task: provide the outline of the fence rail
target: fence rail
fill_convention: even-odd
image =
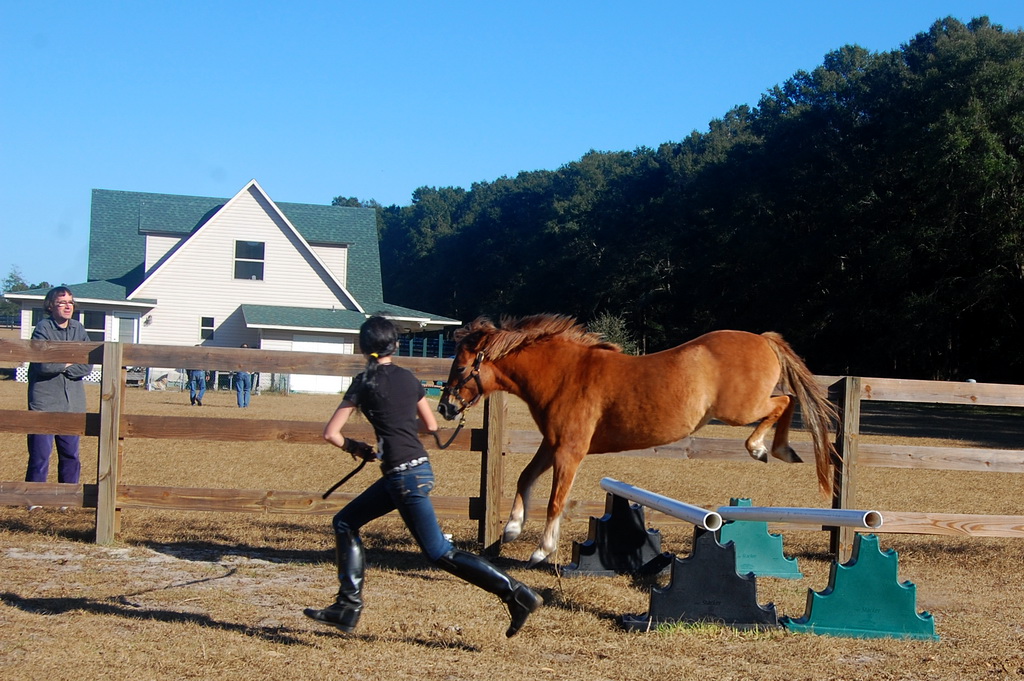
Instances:
[[[124,413],[125,368],[129,366],[204,366],[224,372],[245,368],[256,371],[332,375],[358,373],[364,366],[361,356],[227,348],[0,340],[0,367],[17,365],[27,361],[91,363],[103,366],[99,413],[69,414],[0,410],[0,431],[18,433],[61,433],[97,436],[99,440],[96,484],[0,482],[0,505],[42,505],[96,507],[96,542],[112,542],[117,532],[118,509],[163,509],[274,513],[331,514],[353,495],[340,493],[325,501],[314,492],[141,486],[120,484],[120,440],[127,438],[175,439],[189,437],[220,441],[274,441],[321,444],[322,422],[157,416]],[[1024,451],[974,448],[879,445],[860,442],[860,408],[863,401],[910,402],[930,404],[979,405],[1024,408],[1024,386],[871,378],[818,376],[840,408],[841,422],[836,441],[843,462],[837,469],[833,508],[856,508],[858,470],[863,466],[1012,473],[1024,473]],[[480,541],[487,547],[495,544],[512,501],[500,498],[504,477],[503,452],[534,452],[541,439],[535,431],[509,431],[505,393],[495,393],[485,403],[484,427],[463,430],[452,445],[455,449],[481,454],[481,483],[479,497],[434,497],[439,516],[478,520]],[[885,519],[881,532],[1024,538],[1024,516],[927,513],[882,511]],[[689,437],[669,445],[622,454],[628,456],[724,459],[747,459],[741,440]],[[401,363],[424,381],[446,380],[450,360],[404,356]],[[852,544],[854,528],[831,528],[833,553],[848,559]],[[569,518],[603,514],[603,503],[571,501],[566,512]],[[809,442],[794,442],[793,447],[806,458],[813,458]],[[351,426],[353,436],[370,438],[369,426]]]

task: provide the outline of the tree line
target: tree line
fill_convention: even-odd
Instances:
[[[32,285],[27,281],[18,266],[12,265],[7,275],[0,283],[0,293],[16,292],[44,288],[51,288],[51,284],[45,280]],[[4,298],[0,298],[0,319],[10,321],[18,318],[20,314],[20,305]]]
[[[1024,383],[1024,328],[1024,193],[1024,33],[1006,30],[982,16],[965,24],[953,18],[942,19],[895,50],[878,54],[850,44],[829,53],[814,71],[801,71],[764,94],[756,106],[739,105],[681,141],[631,151],[593,152],[556,170],[530,171],[469,187],[417,188],[408,206],[369,204],[377,209],[386,300],[458,318],[557,312],[588,320],[617,318],[644,353],[671,347],[715,328],[780,331],[817,373]],[[357,199],[337,197],[335,204],[362,205]]]

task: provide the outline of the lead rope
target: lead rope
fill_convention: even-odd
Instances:
[[[437,430],[431,432],[439,449],[443,450],[448,448],[453,442],[461,430],[464,426],[466,421],[464,413],[463,413],[458,424],[453,433],[446,443],[442,444]]]
[[[358,465],[358,466],[330,488],[322,495],[322,499],[326,499],[336,490],[361,471],[369,459],[363,459]]]
[[[367,459],[363,459],[356,468],[335,484],[322,495],[322,499],[326,499],[335,491],[353,477],[360,472],[367,463]],[[431,431],[434,438],[439,449],[443,450],[448,448],[454,441],[464,426],[466,421],[464,414],[460,420],[452,435],[443,445],[437,431]]]

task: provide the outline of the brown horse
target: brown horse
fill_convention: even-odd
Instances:
[[[544,440],[519,478],[512,510],[503,535],[504,543],[520,536],[530,489],[540,475],[553,466],[553,478],[545,528],[539,548],[531,555],[531,565],[546,559],[557,547],[560,517],[580,463],[586,454],[625,451],[663,445],[686,437],[714,418],[732,426],[760,422],[744,444],[753,458],[767,462],[766,432],[776,426],[770,454],[788,463],[801,461],[787,441],[791,420],[797,401],[813,441],[819,487],[827,498],[831,490],[831,458],[836,453],[828,434],[837,412],[803,362],[778,334],[725,330],[712,332],[672,349],[646,356],[632,356],[579,326],[572,318],[555,315],[536,315],[516,320],[503,318],[498,326],[483,317],[456,331],[457,351],[439,406],[440,413],[450,421],[491,391],[508,391],[526,402]],[[785,394],[772,395],[779,384]]]

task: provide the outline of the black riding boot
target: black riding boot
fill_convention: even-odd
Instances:
[[[308,608],[303,611],[305,615],[315,620],[335,626],[348,633],[353,631],[359,619],[363,606],[361,593],[363,584],[365,560],[362,544],[358,535],[354,532],[336,533],[336,560],[339,583],[339,588],[335,603],[323,609]]]
[[[514,579],[482,557],[458,549],[454,549],[438,559],[437,564],[445,570],[470,583],[498,596],[508,607],[511,618],[511,623],[506,633],[506,637],[511,637],[517,633],[531,613],[538,609],[543,602],[541,597],[524,584]]]

